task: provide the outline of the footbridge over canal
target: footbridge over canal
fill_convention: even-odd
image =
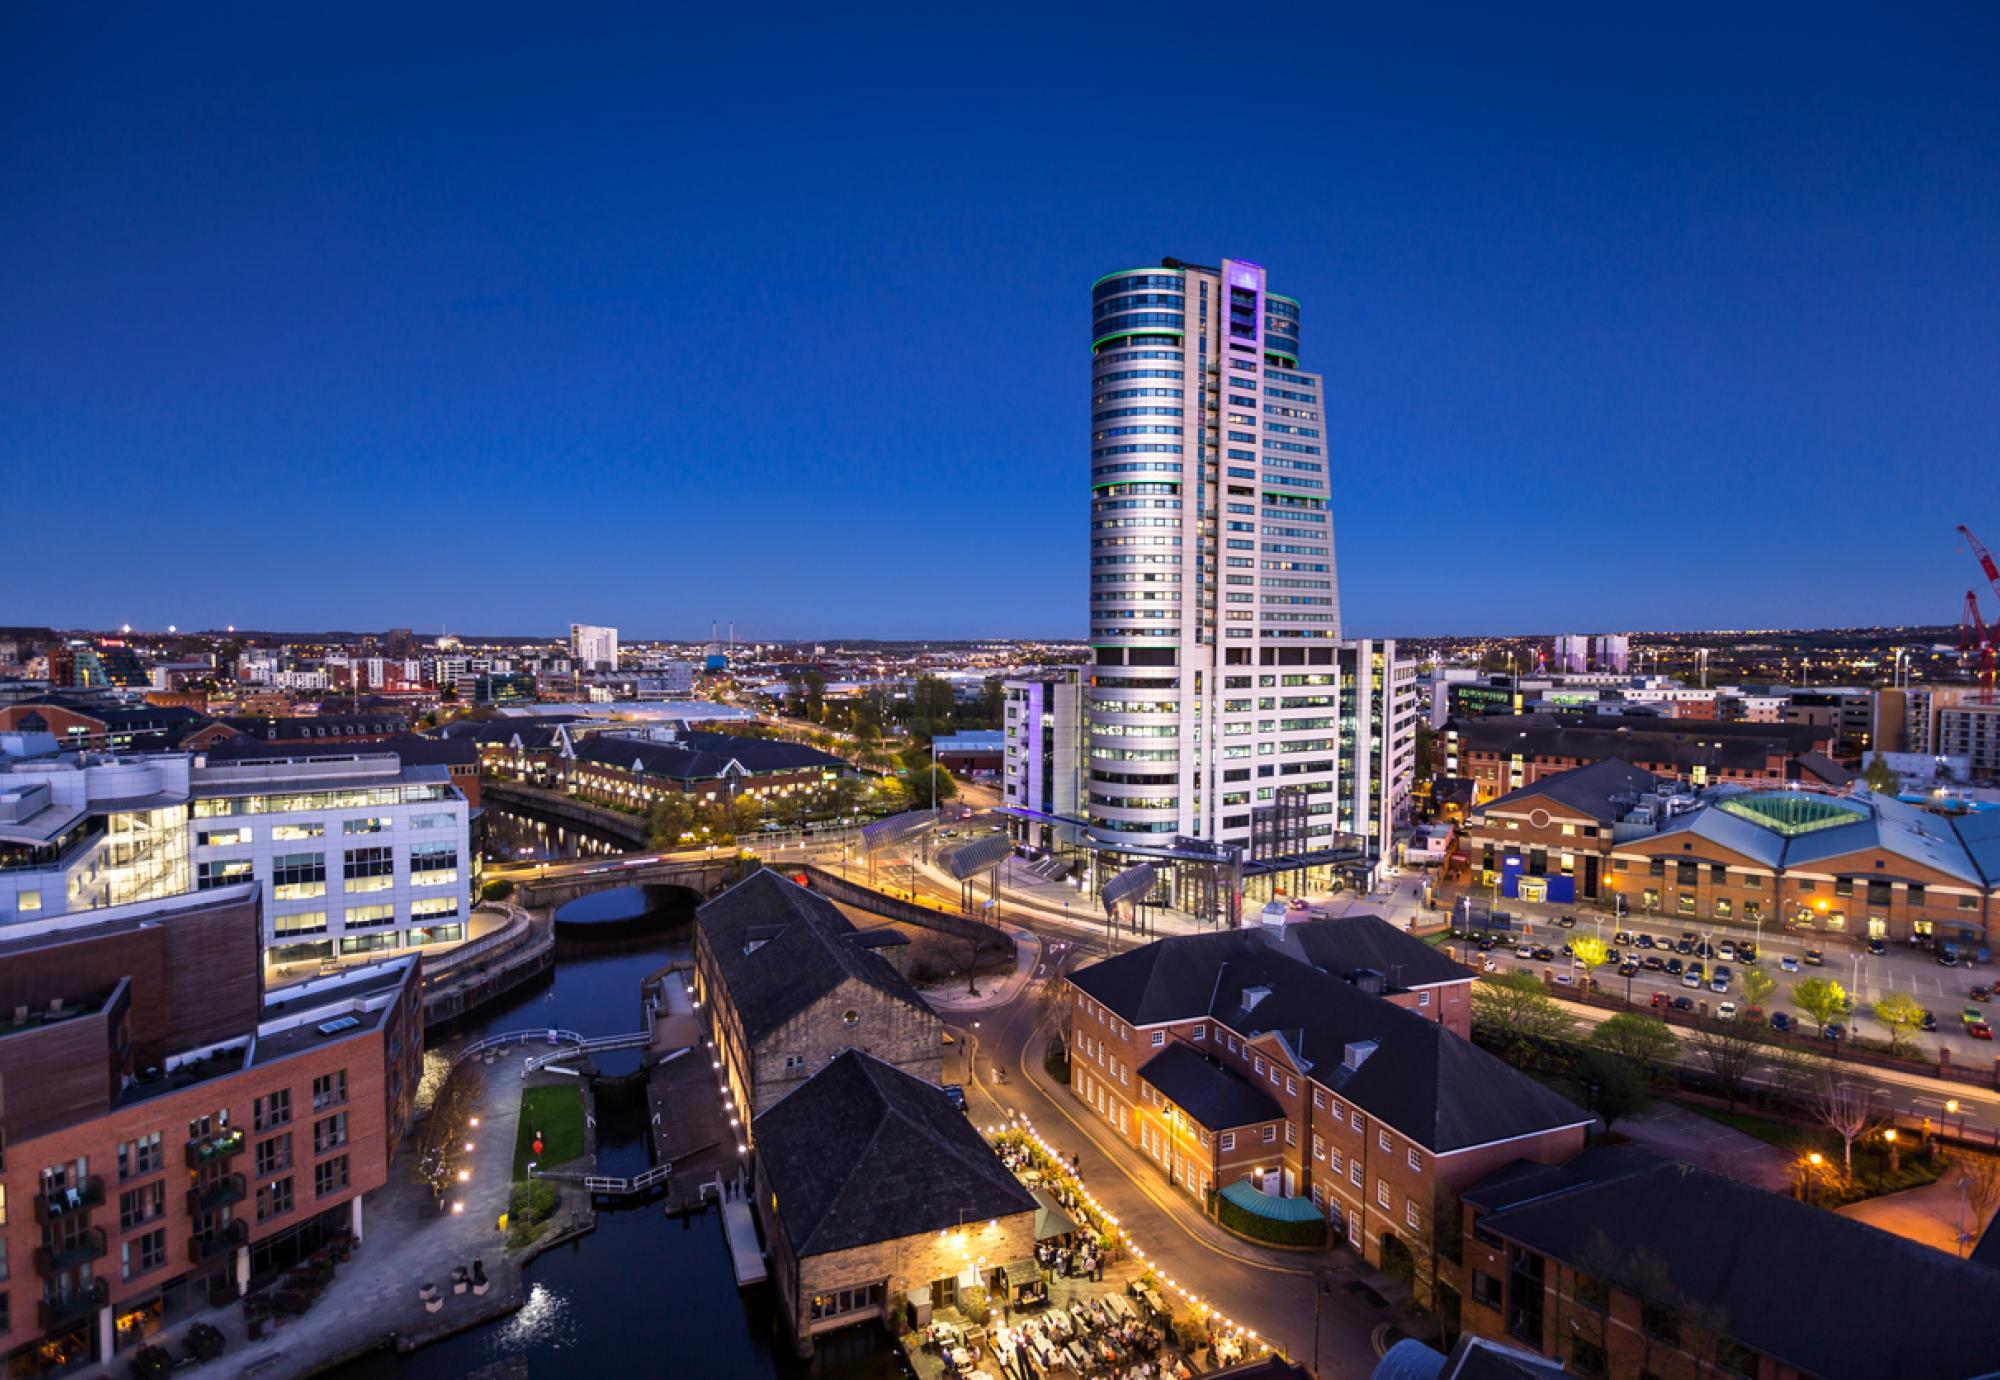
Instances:
[[[704,901],[743,876],[746,868],[757,866],[732,852],[697,855],[643,855],[554,867],[526,876],[516,876],[515,900],[524,907],[557,909],[581,896],[608,889],[651,886],[680,886]]]

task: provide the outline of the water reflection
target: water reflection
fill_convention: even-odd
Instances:
[[[485,807],[485,856],[492,862],[555,861],[607,857],[628,851],[629,845],[612,838],[578,830],[574,825],[497,807]]]

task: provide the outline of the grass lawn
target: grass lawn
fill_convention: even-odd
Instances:
[[[544,1151],[538,1162],[547,1169],[577,1158],[584,1153],[584,1134],[581,1089],[573,1084],[558,1084],[527,1089],[522,1093],[512,1176],[516,1182],[525,1179],[528,1161],[538,1159],[533,1150],[533,1141],[538,1130],[544,1142]]]
[[[1820,1200],[1829,1207],[1934,1183],[1939,1178],[1948,1162],[1944,1156],[1926,1157],[1914,1145],[1905,1145],[1897,1171],[1890,1172],[1888,1153],[1879,1138],[1872,1135],[1857,1141],[1853,1149],[1854,1182],[1836,1191],[1830,1200],[1823,1192]],[[1817,1149],[1837,1171],[1843,1164],[1842,1140],[1825,1127],[1769,1117],[1740,1110],[1733,1112],[1691,1100],[1677,1104],[1772,1145],[1796,1157]]]

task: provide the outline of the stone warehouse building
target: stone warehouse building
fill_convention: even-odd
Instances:
[[[412,1113],[423,1044],[419,963],[415,956],[294,987],[268,999],[262,987],[260,887],[245,884],[9,926],[0,942],[0,1130],[6,1153],[0,1179],[0,1338],[11,1374],[114,1359],[166,1325],[275,1279],[335,1232],[363,1233],[362,1196],[386,1183],[391,1157]]]
[[[770,802],[803,795],[812,797],[828,789],[848,767],[840,758],[803,744],[709,732],[684,732],[667,741],[607,732],[581,738],[561,765],[560,783],[582,798],[642,810],[665,793],[687,794],[708,802],[748,795]]]
[[[1595,903],[1622,915],[1650,916],[1755,935],[1768,928],[1815,931],[1835,939],[1986,946],[2000,900],[2000,820],[1993,812],[1947,815],[1874,793],[1721,788],[1690,797],[1625,764],[1600,763],[1546,779],[1474,810],[1464,836],[1473,882],[1531,901]]]
[[[940,1307],[956,1303],[961,1288],[986,1287],[995,1270],[1033,1270],[1037,1204],[939,1087],[852,1049],[827,1063],[756,1119],[755,1195],[767,1232],[775,1291],[802,1356],[811,1353],[815,1334],[890,1316],[913,1300]]]
[[[1201,1199],[1226,1189],[1240,1207],[1280,1215],[1267,1198],[1307,1198],[1370,1263],[1426,1253],[1440,1190],[1455,1191],[1518,1157],[1557,1162],[1581,1150],[1590,1118],[1570,1103],[1474,1046],[1464,1035],[1465,1022],[1441,1014],[1471,978],[1467,970],[1404,935],[1405,957],[1388,961],[1400,980],[1343,961],[1342,919],[1261,931],[1232,931],[1165,939],[1082,969],[1068,977],[1072,1007],[1071,1091],[1183,1190]]]
[[[762,1114],[845,1051],[862,1050],[932,1085],[942,1080],[943,1028],[941,1020],[880,949],[907,941],[892,930],[859,930],[834,903],[774,871],[764,869],[698,908],[695,938],[696,989],[733,1100],[753,1117]]]

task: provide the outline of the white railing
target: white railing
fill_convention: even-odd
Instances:
[[[623,1195],[644,1192],[668,1180],[673,1172],[671,1164],[661,1164],[630,1178],[575,1173],[571,1171],[530,1169],[531,1177],[553,1181],[576,1183],[592,1194]]]
[[[466,1046],[453,1057],[455,1063],[491,1050],[503,1049],[514,1045],[536,1042],[554,1044],[580,1044],[586,1039],[577,1032],[559,1028],[542,1027],[537,1029],[514,1031],[490,1036]]]
[[[544,1067],[589,1053],[650,1046],[652,1038],[650,1029],[625,1034],[590,1038],[577,1037],[568,1047],[529,1057],[523,1061],[523,1078]]]

